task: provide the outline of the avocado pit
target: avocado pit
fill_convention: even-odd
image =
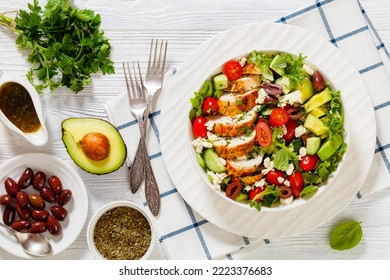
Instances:
[[[84,136],[80,142],[81,147],[86,156],[91,159],[96,161],[100,161],[105,159],[108,157],[110,150],[110,144],[109,140],[104,134],[97,132],[91,132],[84,135]]]

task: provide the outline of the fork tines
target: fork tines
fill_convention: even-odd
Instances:
[[[123,63],[123,66],[126,84],[130,102],[134,99],[138,97],[137,94],[137,91],[139,96],[143,96],[143,83],[141,71],[139,61],[137,61],[138,71],[138,76],[137,73],[135,65],[135,63],[133,60],[132,64],[132,68],[134,77],[134,83],[133,80],[133,76],[132,78],[129,62],[127,62]]]
[[[161,40],[160,45],[158,39],[152,39],[150,49],[149,60],[147,68],[147,76],[152,74],[153,75],[158,75],[162,78],[163,78],[165,71],[165,65],[167,49],[168,41]],[[157,52],[158,54],[158,59],[157,56]],[[162,65],[159,64],[162,62]],[[163,55],[163,60],[162,58]]]

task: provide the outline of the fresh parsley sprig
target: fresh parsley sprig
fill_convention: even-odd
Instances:
[[[72,7],[67,0],[49,0],[43,9],[39,4],[38,0],[34,0],[32,4],[28,4],[29,11],[19,10],[14,19],[0,13],[0,24],[8,27],[18,34],[16,44],[19,49],[30,51],[26,60],[33,65],[26,76],[35,86],[39,92],[47,88],[52,91],[61,86],[65,86],[77,93],[83,90],[85,86],[91,83],[91,75],[100,72],[104,75],[114,73],[114,63],[110,60],[111,46],[100,27],[101,23],[101,16],[88,9],[82,10]]]

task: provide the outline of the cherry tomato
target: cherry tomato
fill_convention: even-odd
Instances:
[[[317,164],[319,159],[317,155],[306,155],[304,156],[303,156],[299,163],[301,168],[305,171],[309,171],[314,169],[315,168]]]
[[[293,195],[296,199],[297,198],[299,197],[304,185],[304,180],[302,175],[299,171],[295,171],[294,173],[290,175],[288,179],[290,183],[290,187],[292,190]]]
[[[266,147],[270,145],[272,141],[272,132],[268,124],[269,123],[267,123],[263,121],[259,121],[256,126],[256,139],[258,144],[263,147]]]
[[[232,60],[226,63],[223,68],[223,73],[227,76],[228,80],[234,81],[242,77],[243,71],[243,69],[241,65],[238,61]]]
[[[253,200],[254,197],[260,193],[265,190],[265,187],[254,187],[253,189],[249,191],[249,196],[250,200]],[[261,199],[256,199],[257,202],[261,201]]]
[[[192,127],[195,138],[202,137],[200,138],[205,138],[207,135],[207,129],[205,125],[207,121],[207,119],[206,118],[202,116],[197,116],[199,117],[196,117],[193,123]]]
[[[282,125],[287,123],[289,119],[289,115],[287,111],[284,109],[279,107],[274,109],[273,109],[269,117],[269,119],[270,125],[275,126],[282,126]]]
[[[282,184],[284,182],[279,182],[278,178],[282,178],[285,179],[286,177],[284,173],[282,171],[278,170],[270,170],[266,175],[266,180],[271,184],[278,186]]]
[[[216,99],[212,97],[208,97],[204,100],[203,104],[202,109],[205,114],[213,114],[218,112],[219,111],[219,107],[217,99]]]
[[[287,131],[286,134],[283,135],[284,140],[288,142],[294,139],[295,135],[295,130],[298,125],[297,124],[295,120],[290,119],[286,122],[285,126]]]

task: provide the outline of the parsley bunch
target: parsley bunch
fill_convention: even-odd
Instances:
[[[19,10],[14,20],[0,13],[0,24],[8,27],[18,34],[16,44],[19,49],[28,51],[27,61],[33,65],[27,75],[28,79],[33,83],[39,92],[48,87],[52,91],[61,86],[65,86],[77,93],[87,85],[91,83],[91,75],[100,72],[104,75],[114,73],[113,63],[110,59],[111,47],[108,40],[100,29],[101,19],[99,15],[90,10],[82,10],[74,8],[70,5],[68,0],[49,0],[43,9],[39,4],[38,0],[34,0],[32,4],[28,4],[29,11]]]

